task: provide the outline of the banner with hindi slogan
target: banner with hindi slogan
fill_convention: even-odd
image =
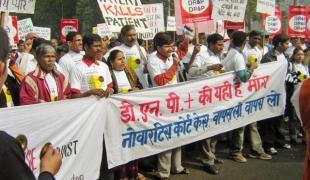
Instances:
[[[50,142],[59,150],[62,156],[62,165],[55,179],[64,180],[80,179],[89,180],[98,179],[102,153],[103,134],[105,115],[105,108],[107,101],[99,101],[94,97],[71,100],[67,100],[50,103],[46,103],[27,106],[23,106],[12,108],[2,108],[0,111],[0,129],[15,137],[22,134],[27,138],[28,146],[25,152],[26,163],[35,174],[39,175],[40,161],[39,154],[45,143]]]
[[[25,18],[27,19],[20,20],[19,19],[17,23],[18,31],[18,39],[21,40],[25,40],[27,34],[33,32],[33,27],[34,29],[33,23],[31,19],[32,18]]]
[[[34,26],[33,28],[33,32],[37,34],[39,36],[37,37],[43,38],[47,40],[50,40],[51,38],[51,28],[44,27],[40,27]]]
[[[36,0],[0,0],[0,11],[9,12],[23,13],[30,14],[34,14]]]
[[[216,0],[218,1],[213,1],[212,19],[217,20],[226,20],[236,22],[243,22],[244,20],[245,12],[247,4],[247,0],[225,0],[227,1],[220,0],[222,1]]]
[[[304,38],[306,34],[306,25],[307,21],[306,12],[306,6],[289,6],[288,11],[288,15],[287,32],[289,36],[294,37],[300,37]]]
[[[271,15],[274,15],[275,11],[276,3],[275,5],[275,0],[257,0],[257,6],[256,10],[257,12]]]
[[[145,19],[143,8],[140,0],[132,0],[128,1],[118,0],[97,0],[99,6],[101,10],[103,17],[109,28],[112,32],[120,32],[121,28],[125,25],[134,25],[137,32],[142,33],[149,32],[146,17]]]
[[[107,151],[108,163],[110,168],[144,157],[155,154],[178,147],[247,125],[256,121],[280,115],[284,113],[286,95],[284,84],[287,65],[281,62],[275,62],[261,65],[254,72],[250,80],[245,83],[241,83],[235,78],[235,74],[231,72],[210,78],[205,78],[169,86],[154,88],[134,93],[112,96],[109,100],[110,102],[106,108],[108,117],[104,132]]]

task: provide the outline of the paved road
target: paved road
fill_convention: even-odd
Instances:
[[[224,164],[219,165],[220,169],[220,175],[212,175],[207,173],[202,170],[202,166],[198,160],[195,156],[199,151],[188,151],[183,153],[183,165],[191,170],[191,175],[172,175],[169,180],[297,180],[301,179],[303,171],[303,163],[305,152],[305,145],[296,145],[289,149],[278,149],[279,154],[275,155],[272,160],[264,160],[252,159],[248,158],[248,163],[238,163],[233,161],[228,158],[228,148],[226,148],[224,144],[219,144],[218,152],[218,156],[224,160]],[[146,174],[147,179],[153,180],[154,179],[150,174]],[[247,152],[249,148],[247,146],[244,151]]]

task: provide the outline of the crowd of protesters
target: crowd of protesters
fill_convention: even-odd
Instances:
[[[241,84],[247,82],[257,67],[261,64],[276,61],[281,61],[288,64],[286,85],[287,99],[285,114],[241,127],[223,135],[219,135],[202,140],[199,147],[201,154],[199,158],[205,171],[212,174],[220,174],[217,163],[225,163],[222,159],[216,158],[216,145],[219,138],[227,139],[230,146],[230,156],[232,160],[241,163],[247,162],[246,157],[269,160],[278,153],[277,148],[283,148],[290,149],[292,145],[303,142],[304,136],[302,127],[290,99],[294,92],[309,75],[310,47],[301,37],[290,37],[284,34],[280,34],[270,37],[266,32],[254,30],[248,33],[240,31],[229,30],[229,40],[217,33],[206,35],[206,43],[200,42],[194,38],[194,32],[185,26],[183,35],[176,40],[167,32],[158,32],[153,39],[153,50],[150,51],[138,43],[135,27],[128,24],[122,28],[119,38],[89,34],[83,35],[78,32],[69,32],[66,37],[66,42],[61,44],[55,39],[48,41],[39,37],[33,33],[29,33],[24,41],[19,41],[18,46],[12,45],[6,50],[5,45],[1,45],[0,84],[0,107],[2,108],[87,97],[92,95],[107,98],[113,94],[122,93],[160,86],[164,86],[206,77],[214,77],[225,72],[234,71]],[[182,146],[162,153],[155,156],[156,161],[155,176],[159,179],[169,179],[171,173],[178,174],[191,174],[188,168],[182,166]],[[104,141],[99,179],[109,180],[146,179],[139,171],[139,165],[148,159],[136,160],[112,169],[108,169]],[[246,155],[242,152],[245,139],[249,139],[251,151]],[[55,175],[58,170],[48,171],[50,175]],[[0,168],[0,176],[5,178],[2,168]],[[3,41],[7,47],[9,41]],[[249,134],[245,133],[245,129],[249,129]],[[4,55],[7,50],[9,55]],[[14,173],[8,175],[13,177]]]

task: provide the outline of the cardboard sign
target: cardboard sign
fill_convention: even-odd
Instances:
[[[272,15],[262,14],[263,24],[263,29],[269,33],[270,35],[274,35],[277,34],[282,33],[282,15],[281,10],[279,6],[277,6],[275,10],[275,15]]]
[[[109,28],[112,32],[120,32],[121,28],[125,25],[133,25],[138,33],[141,33],[148,32],[147,19],[145,18],[143,8],[141,3],[140,0],[129,1],[119,0],[113,0],[115,1],[107,0],[97,0],[99,6],[101,10],[103,17]]]
[[[155,4],[147,4],[143,5],[143,8],[145,16],[147,20],[147,24],[150,31],[150,32],[143,33],[139,33],[138,36],[138,38],[140,38],[144,40],[152,40],[157,33],[160,32],[165,31],[164,22],[163,4],[162,3],[159,3]]]
[[[211,19],[211,14],[212,6],[211,1],[207,0],[179,0],[179,4],[181,5],[182,23],[190,23],[206,21]]]
[[[304,38],[306,33],[306,25],[307,21],[306,16],[306,7],[304,6],[289,6],[288,19],[288,26],[287,31],[288,29],[288,35],[292,37],[300,37]]]
[[[18,44],[19,39],[18,38],[17,20],[18,19],[17,16],[6,16],[6,18],[4,28],[7,32],[8,33],[10,45],[17,44]]]
[[[51,38],[51,28],[43,27],[38,27],[34,26],[33,31],[35,33],[41,38],[43,38],[47,40],[50,40]]]
[[[100,23],[102,24],[97,24],[97,34],[102,37],[106,37],[105,36],[111,37],[112,35],[112,33],[108,27],[109,26],[105,23]]]
[[[216,0],[218,1],[213,1],[212,19],[219,20],[226,20],[234,22],[243,22],[247,3],[247,0],[238,1],[234,0],[230,0],[222,1]]]
[[[167,29],[165,30],[170,31],[176,31],[176,18],[173,16],[168,16],[167,19]]]
[[[257,6],[256,10],[257,12],[266,14],[270,15],[274,15],[275,13],[275,0],[257,0]]]
[[[25,40],[26,36],[28,33],[33,32],[33,26],[34,28],[31,18],[25,18],[27,19],[19,20],[17,24],[18,24],[18,36],[20,40]]]
[[[244,29],[245,23],[243,22],[238,22],[224,21],[224,28],[227,29]]]
[[[0,11],[10,12],[23,13],[30,14],[34,14],[36,0],[0,0]]]
[[[61,19],[60,25],[61,33],[61,41],[65,42],[66,40],[66,36],[68,33],[69,32],[73,31],[78,32],[78,19]]]

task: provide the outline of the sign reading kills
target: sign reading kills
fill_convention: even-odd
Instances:
[[[275,11],[275,15],[272,15],[262,14],[263,24],[263,28],[271,35],[278,34],[282,32],[282,26],[281,24],[282,20],[282,16],[280,7],[276,7]]]
[[[211,14],[211,10],[212,6],[210,1],[208,0],[179,0],[180,5],[181,3],[182,22],[183,24],[188,23],[198,22],[210,20]]]
[[[141,0],[97,0],[98,3],[102,13],[103,17],[109,28],[112,32],[120,32],[121,28],[125,25],[134,25],[137,32],[143,33],[148,31],[147,21],[144,15],[144,13],[142,5],[140,1]]]
[[[305,37],[306,29],[306,21],[307,23],[306,14],[306,7],[304,6],[289,6],[288,19],[288,34],[289,36],[298,37]]]

